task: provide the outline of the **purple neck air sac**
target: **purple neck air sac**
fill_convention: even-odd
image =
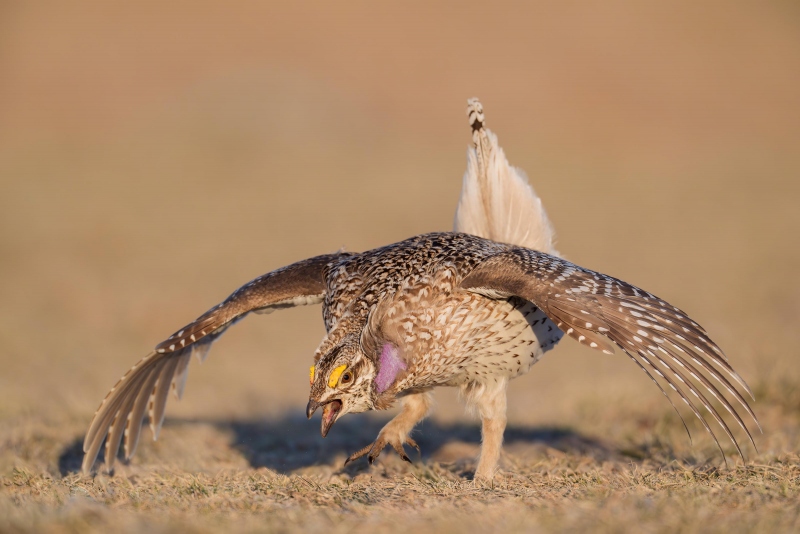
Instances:
[[[375,381],[378,393],[382,393],[388,389],[394,382],[399,372],[407,368],[406,364],[400,356],[397,348],[392,343],[384,343],[379,363],[380,368]]]

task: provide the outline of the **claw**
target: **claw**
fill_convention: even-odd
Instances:
[[[346,466],[351,462],[362,457],[368,453],[372,449],[373,444],[371,444],[350,455],[345,461],[344,466]]]
[[[379,436],[378,440],[374,442],[369,453],[368,458],[368,462],[371,466],[377,458],[381,453],[387,444],[387,441]]]
[[[398,443],[392,443],[392,445],[395,450],[401,458],[405,461],[409,463],[412,463],[410,459],[407,455],[404,449],[402,444]]]
[[[412,464],[412,461],[405,452],[403,445],[408,445],[414,448],[421,454],[420,446],[412,439],[407,437],[404,443],[396,442],[389,442],[385,439],[379,436],[377,440],[371,444],[351,454],[344,462],[344,466],[347,466],[349,463],[362,457],[368,455],[368,462],[371,466],[379,456],[387,444],[391,444],[402,460]]]

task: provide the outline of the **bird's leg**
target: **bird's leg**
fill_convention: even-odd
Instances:
[[[391,445],[404,461],[411,462],[404,449],[403,445],[409,445],[419,450],[418,444],[408,436],[415,425],[423,419],[428,413],[432,403],[431,393],[427,391],[415,393],[410,393],[402,398],[402,411],[382,428],[375,442],[354,453],[345,461],[345,465],[368,454],[368,460],[371,465],[387,444]]]
[[[498,388],[487,388],[479,397],[472,399],[482,419],[482,443],[480,456],[474,478],[478,479],[491,480],[495,473],[500,455],[507,418],[506,414],[507,408],[507,401],[506,384],[502,383]]]

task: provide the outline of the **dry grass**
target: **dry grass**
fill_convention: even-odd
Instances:
[[[800,45],[796,7],[790,2],[659,7],[634,2],[581,9],[568,5],[406,7],[402,10],[351,4],[303,9],[290,4],[241,9],[153,4],[132,10],[86,5],[84,9],[5,2],[0,27],[0,531],[49,532],[270,530],[381,531],[408,529],[447,531],[795,531],[800,529],[800,303],[800,209],[800,101]],[[161,439],[142,443],[135,459],[112,477],[79,475],[80,442],[96,405],[120,374],[157,342],[254,276],[300,258],[338,249],[365,249],[451,225],[469,138],[462,106],[477,93],[512,162],[528,171],[559,233],[559,249],[576,262],[632,281],[685,309],[709,330],[756,392],[754,407],[765,430],[743,464],[725,442],[728,468],[702,428],[687,416],[694,444],[658,391],[626,358],[599,356],[567,340],[511,387],[503,472],[490,488],[471,483],[480,427],[463,413],[452,391],[441,391],[434,415],[415,435],[424,454],[409,466],[388,451],[375,466],[340,466],[347,454],[371,441],[390,414],[347,416],[322,440],[317,423],[304,420],[308,359],[323,333],[318,309],[293,310],[241,322],[216,345],[206,365],[193,365],[184,402],[170,404]],[[466,31],[476,10],[481,11],[481,32]]]
[[[763,454],[744,465],[721,469],[716,459],[683,450],[676,459],[672,443],[682,441],[669,430],[677,421],[657,421],[624,426],[635,439],[614,444],[584,437],[570,429],[510,429],[503,474],[490,485],[475,484],[467,478],[474,465],[476,427],[425,423],[420,439],[423,450],[434,452],[411,466],[388,454],[375,467],[357,466],[340,469],[345,450],[370,438],[379,424],[344,424],[331,444],[321,447],[314,428],[297,419],[240,423],[191,422],[168,425],[166,443],[146,450],[135,464],[124,467],[114,476],[85,477],[72,471],[80,464],[77,446],[64,448],[59,431],[31,433],[8,445],[16,457],[16,466],[0,479],[0,529],[38,532],[137,530],[208,532],[221,529],[250,531],[301,530],[340,532],[379,532],[397,530],[398,526],[426,531],[535,531],[558,530],[614,532],[621,530],[707,532],[755,531],[764,532],[794,531],[800,526],[800,458],[795,454]],[[797,413],[780,415],[785,424],[798,432]],[[618,415],[600,421],[601,426],[618,423]],[[714,455],[711,447],[698,453]]]
[[[282,475],[265,468],[246,471],[223,470],[212,475],[163,470],[138,476],[90,479],[73,475],[60,478],[19,468],[3,480],[7,497],[2,503],[3,526],[10,531],[20,524],[37,531],[102,531],[171,530],[204,532],[217,530],[270,531],[290,529],[333,532],[380,532],[401,529],[453,532],[494,530],[503,532],[557,530],[612,532],[634,528],[639,531],[727,532],[749,530],[760,532],[795,531],[800,525],[797,496],[799,473],[796,456],[775,459],[768,465],[753,465],[726,472],[682,465],[648,466],[607,463],[600,465],[581,457],[553,457],[534,462],[485,486],[466,481],[451,469],[437,464],[403,468],[390,463],[373,474],[363,474],[352,478],[328,474]]]

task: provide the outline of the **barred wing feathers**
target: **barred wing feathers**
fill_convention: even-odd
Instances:
[[[106,396],[94,416],[84,442],[83,471],[90,472],[105,439],[105,463],[108,470],[112,469],[119,447],[123,445],[124,456],[127,461],[135,452],[146,411],[155,440],[158,436],[164,417],[166,402],[170,389],[179,400],[184,390],[191,355],[195,354],[202,361],[207,355],[211,345],[225,330],[250,312],[267,313],[281,308],[320,303],[326,291],[325,276],[326,268],[347,254],[333,254],[310,258],[276,270],[259,277],[238,289],[220,304],[214,307],[158,345],[153,351],[133,366],[117,383]]]
[[[709,432],[722,451],[719,441],[698,407],[697,402],[707,410],[731,440],[742,458],[743,454],[733,432],[707,395],[719,402],[745,432],[755,448],[755,443],[747,426],[729,397],[739,404],[760,428],[757,418],[746,400],[729,379],[733,380],[752,397],[752,392],[745,382],[731,366],[721,349],[710,339],[705,330],[685,313],[657,296],[613,277],[586,269],[554,256],[522,248],[515,248],[490,257],[468,274],[461,283],[462,288],[492,297],[520,296],[535,304],[568,335],[584,345],[611,354],[614,346],[620,347],[657,384],[663,393],[669,397],[655,376],[661,378],[689,407]]]

